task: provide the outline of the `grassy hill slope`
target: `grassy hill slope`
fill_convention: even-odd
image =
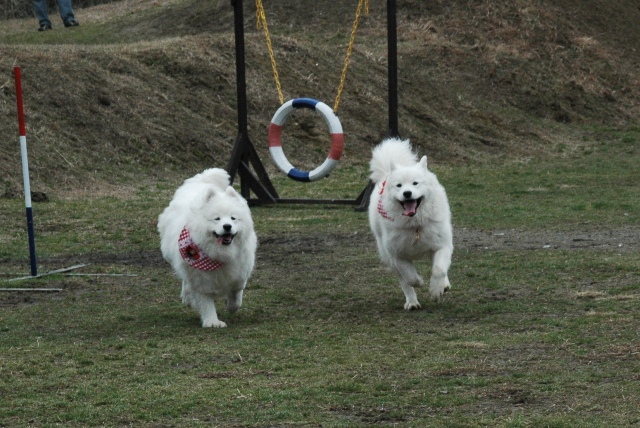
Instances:
[[[32,178],[34,190],[89,190],[126,185],[166,177],[185,177],[208,166],[226,166],[237,132],[233,12],[228,0],[131,0],[76,10],[81,27],[65,30],[53,14],[54,31],[37,33],[35,19],[8,20],[0,24],[0,180],[0,194],[18,194],[22,186],[12,70],[15,64],[22,68]],[[559,156],[587,148],[603,129],[638,127],[640,97],[637,48],[640,44],[640,9],[635,1],[618,1],[614,6],[602,0],[522,1],[491,2],[399,0],[398,4],[400,132],[438,163],[459,164],[520,161],[539,156]],[[285,98],[313,97],[333,106],[357,2],[310,1],[266,2],[267,15]],[[369,13],[362,18],[339,112],[346,136],[345,163],[365,170],[371,148],[387,132],[386,87],[386,4],[372,0]],[[266,127],[279,106],[264,37],[255,25],[255,5],[245,1],[246,60],[251,137],[269,171],[275,173],[266,148]],[[326,128],[319,117],[302,115],[285,128],[288,155],[298,168],[312,168],[325,158],[327,150]]]

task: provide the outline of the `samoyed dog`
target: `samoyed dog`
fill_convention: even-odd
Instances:
[[[371,196],[368,212],[370,227],[376,240],[378,252],[382,262],[399,276],[401,287],[406,297],[405,310],[421,309],[414,287],[424,286],[424,281],[416,269],[412,261],[430,256],[432,264],[429,292],[432,300],[438,301],[450,287],[448,275],[453,250],[451,216],[446,192],[434,174],[427,169],[427,157],[418,158],[414,153],[408,140],[389,138],[374,148],[370,164],[371,178],[375,186]]]
[[[236,312],[242,304],[243,292],[254,267],[257,240],[250,211],[246,200],[231,187],[228,173],[223,169],[211,168],[186,180],[176,191],[171,202],[159,217],[158,226],[163,257],[169,262],[182,282],[182,301],[200,313],[203,327],[226,327],[226,323],[218,319],[214,299],[225,299],[228,312]]]

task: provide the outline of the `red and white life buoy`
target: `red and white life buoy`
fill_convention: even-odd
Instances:
[[[328,176],[338,163],[342,155],[344,140],[342,127],[338,118],[330,107],[319,101],[308,98],[297,98],[286,102],[277,110],[272,119],[269,128],[269,149],[273,160],[277,167],[291,178],[298,181],[305,182],[312,182]],[[328,124],[331,138],[331,147],[327,158],[320,166],[309,172],[298,170],[288,161],[282,149],[282,130],[287,119],[293,111],[302,108],[312,109],[320,113],[324,118]]]

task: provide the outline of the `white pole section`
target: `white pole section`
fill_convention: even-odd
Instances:
[[[29,176],[29,171],[27,151],[26,136],[22,90],[21,75],[20,67],[14,67],[14,71],[18,117],[20,137],[19,136],[21,152],[25,202],[28,234],[31,271],[31,276],[37,276],[37,264],[35,244],[31,195]]]

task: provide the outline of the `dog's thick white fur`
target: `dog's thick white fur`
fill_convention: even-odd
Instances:
[[[246,200],[229,185],[230,179],[226,171],[218,168],[211,168],[186,180],[176,191],[171,202],[159,217],[158,226],[163,257],[170,263],[176,273],[182,280],[182,301],[192,307],[200,313],[203,327],[226,327],[226,323],[218,319],[214,299],[226,299],[227,311],[236,312],[242,304],[243,292],[254,267],[257,240],[250,211]],[[182,256],[179,249],[179,238],[184,227],[188,230],[192,240],[203,253],[211,259],[222,264],[221,268],[211,271],[200,270],[190,265]]]
[[[453,249],[451,214],[446,192],[434,174],[427,169],[427,156],[422,157],[419,161],[408,140],[392,138],[385,140],[374,148],[370,164],[371,174],[370,178],[376,184],[370,199],[369,212],[369,223],[376,240],[378,252],[382,262],[399,276],[401,286],[406,298],[405,310],[421,309],[414,287],[424,286],[424,280],[416,270],[413,261],[427,256],[431,257],[432,267],[429,288],[431,299],[437,302],[451,286],[448,277]]]

